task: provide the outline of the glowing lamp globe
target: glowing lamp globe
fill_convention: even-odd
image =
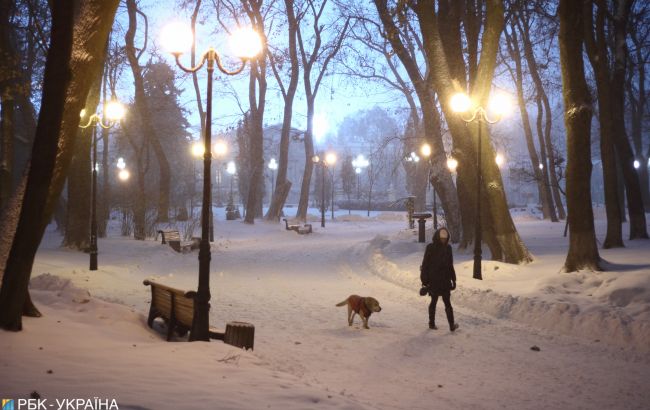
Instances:
[[[233,175],[236,173],[236,166],[234,162],[235,161],[229,161],[227,165],[226,170],[228,174]]]
[[[202,142],[196,142],[192,144],[191,149],[192,155],[196,157],[200,157],[204,155],[205,151],[205,148]]]
[[[509,95],[505,93],[500,92],[492,96],[489,101],[488,108],[491,114],[496,116],[499,118],[504,116],[508,114],[512,111],[512,101]]]
[[[638,160],[634,160],[633,165],[635,169],[638,169],[640,166],[640,162]]]
[[[331,152],[329,153],[327,153],[325,157],[325,161],[327,165],[332,165],[336,163],[337,157],[335,153]]]
[[[220,157],[225,155],[226,154],[228,149],[227,144],[223,141],[219,140],[221,141],[217,141],[214,145],[213,148],[215,155]]]
[[[463,113],[469,111],[472,105],[471,100],[467,94],[463,93],[457,93],[451,97],[450,101],[450,105],[453,112],[459,113]]]
[[[495,161],[498,167],[500,167],[504,164],[505,160],[502,154],[497,154],[495,157]]]
[[[421,148],[420,151],[423,157],[428,157],[431,155],[432,151],[431,147],[430,145],[425,143]]]
[[[448,168],[451,172],[455,172],[457,168],[458,164],[458,161],[454,158],[448,158],[447,162],[447,166]]]
[[[118,178],[122,181],[127,181],[130,177],[130,173],[128,170],[124,169],[121,169],[118,174]]]
[[[163,48],[170,53],[176,55],[180,55],[190,50],[194,41],[194,36],[191,28],[184,24],[177,22],[173,22],[164,27],[160,37]]]
[[[124,118],[125,114],[125,109],[123,105],[116,100],[112,100],[106,104],[105,111],[106,118],[110,121],[119,121]]]
[[[236,29],[232,34],[230,38],[230,46],[233,53],[238,57],[242,59],[251,59],[259,55],[263,48],[262,41],[258,33],[250,28],[242,27]]]

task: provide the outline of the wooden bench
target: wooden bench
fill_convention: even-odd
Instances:
[[[161,235],[161,244],[169,244],[170,247],[177,252],[188,252],[194,249],[199,249],[200,238],[192,238],[192,242],[183,244],[181,244],[181,239],[180,234],[178,230],[158,230],[157,233]]]
[[[151,303],[147,323],[149,327],[153,328],[153,323],[156,318],[163,318],[167,326],[166,340],[170,341],[175,331],[182,338],[191,330],[194,317],[194,303],[196,296],[196,292],[179,290],[150,280],[144,280],[143,285],[151,287]],[[211,339],[223,340],[225,343],[246,349],[253,349],[254,343],[254,325],[244,322],[229,322],[224,333],[212,327],[209,328],[209,335]]]
[[[151,286],[151,303],[147,323],[149,327],[153,327],[153,323],[156,318],[161,317],[165,320],[167,327],[167,341],[171,340],[172,335],[175,330],[182,337],[191,329],[194,315],[194,299],[196,296],[196,292],[179,290],[159,283],[144,279],[143,284],[146,286]]]
[[[304,224],[302,227],[298,224],[289,224],[287,219],[283,218],[284,223],[285,221],[285,229],[290,231],[294,231],[298,233],[299,234],[307,234],[312,233],[312,225],[310,224]]]

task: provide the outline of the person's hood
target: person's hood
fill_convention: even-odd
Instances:
[[[440,229],[436,230],[433,236],[432,241],[435,244],[442,244],[440,237],[440,232],[443,230],[447,231],[448,235],[449,234],[448,238],[447,243],[448,244],[450,240],[450,234],[447,228],[438,228]]]

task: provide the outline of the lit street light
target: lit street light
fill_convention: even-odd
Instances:
[[[319,165],[322,167],[321,170],[321,227],[325,228],[325,173],[327,169],[335,164],[337,158],[335,153],[330,152],[326,154],[323,161],[318,155],[313,156],[312,160],[315,165]],[[332,176],[332,220],[333,218],[333,174]]]
[[[452,110],[460,115],[461,119],[468,124],[476,120],[478,124],[477,159],[477,186],[476,217],[475,226],[473,278],[482,280],[481,262],[482,258],[482,250],[481,199],[482,174],[481,157],[482,142],[481,131],[483,122],[490,124],[498,122],[511,106],[509,98],[504,94],[497,94],[492,97],[488,105],[489,110],[497,116],[493,119],[490,119],[486,110],[480,106],[474,105],[468,95],[463,93],[459,93],[452,96],[450,100],[450,105]],[[468,115],[467,117],[462,114]]]
[[[432,153],[431,146],[426,143],[421,146],[420,152],[422,156],[428,159],[429,166],[429,170],[427,180],[427,186],[428,186],[431,178],[432,166],[430,157]],[[433,221],[434,231],[438,229],[437,206],[437,195],[436,191],[435,186],[432,186],[433,202]]]
[[[495,157],[495,163],[496,163],[498,167],[500,167],[504,164],[505,160],[505,159],[502,154],[498,153]]]
[[[357,175],[357,200],[360,200],[360,175],[363,169],[370,165],[369,161],[365,158],[363,154],[358,154],[356,158],[352,162],[353,167],[355,167],[355,172]]]
[[[278,167],[278,163],[276,162],[275,158],[271,158],[269,162],[268,167],[271,171],[271,183],[272,181],[271,188],[271,193],[273,193],[275,188],[275,181],[274,183],[275,177],[275,171]]]
[[[174,24],[167,27],[163,33],[163,39],[162,43],[175,58],[177,64],[184,72],[197,72],[207,61],[207,86],[206,113],[204,143],[204,169],[201,223],[201,239],[199,249],[199,268],[198,289],[195,299],[195,312],[189,339],[191,341],[209,341],[209,302],[211,297],[210,292],[210,263],[211,255],[209,239],[209,225],[211,210],[211,151],[213,74],[215,66],[223,73],[229,75],[235,75],[243,71],[247,60],[256,56],[261,50],[263,46],[261,40],[257,34],[241,29],[236,30],[232,44],[236,44],[236,53],[241,60],[240,66],[232,71],[223,66],[220,56],[214,48],[210,47],[201,57],[197,67],[184,67],[179,60],[182,53],[190,49],[194,40],[192,30],[184,26]]]
[[[96,209],[97,185],[97,171],[98,167],[97,160],[97,148],[96,125],[100,125],[103,128],[107,129],[112,127],[124,117],[125,111],[124,107],[117,100],[113,100],[104,105],[104,117],[109,121],[106,125],[100,116],[95,113],[90,116],[86,124],[78,126],[84,129],[92,126],[92,174],[91,197],[91,215],[90,238],[90,255],[89,270],[97,270],[98,266],[97,228]],[[80,113],[81,120],[85,118],[87,110],[83,109]],[[104,149],[108,149],[105,145]]]

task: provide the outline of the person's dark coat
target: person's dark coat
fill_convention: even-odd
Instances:
[[[440,293],[447,292],[455,288],[456,278],[453,262],[452,247],[447,243],[443,244],[440,239],[440,229],[434,233],[433,242],[427,245],[421,267],[421,280],[423,285],[428,287],[429,293]]]

